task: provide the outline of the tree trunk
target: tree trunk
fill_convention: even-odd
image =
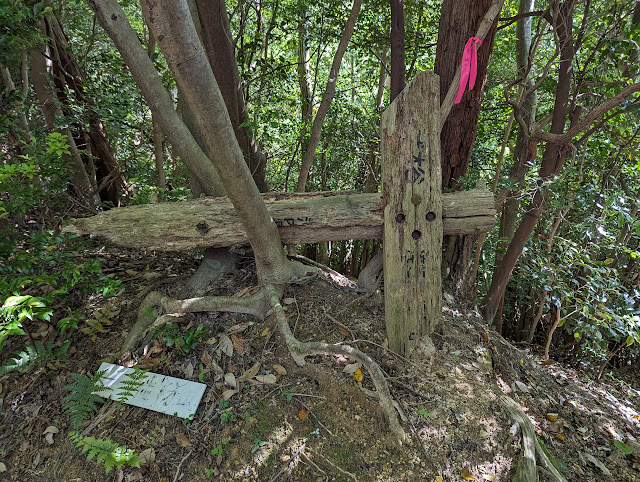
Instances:
[[[91,0],[88,5],[96,12],[98,21],[115,43],[145,99],[150,109],[160,124],[163,131],[176,152],[203,188],[206,194],[212,195],[216,192],[225,191],[215,167],[200,147],[187,127],[179,117],[174,107],[173,100],[166,90],[160,77],[147,53],[141,44],[136,33],[129,24],[124,13],[116,0],[95,1]]]
[[[549,194],[544,184],[560,171],[568,153],[567,147],[561,144],[547,143],[543,157],[540,172],[539,186],[504,256],[499,262],[495,269],[493,278],[488,292],[481,304],[481,311],[486,322],[493,323],[502,296],[505,290],[508,280],[527,241],[536,226]],[[572,16],[574,4],[574,0],[567,0],[560,4],[557,19],[558,23],[555,27],[560,43],[560,58],[558,80],[550,134],[563,134],[568,112],[568,103],[571,86],[572,71],[574,52],[572,37]]]
[[[159,123],[152,113],[152,134],[154,150],[154,158],[156,170],[156,183],[159,189],[166,189],[166,178],[164,170],[164,147],[163,145],[164,137]],[[147,45],[147,52],[150,59],[153,60],[155,53],[156,41],[149,29],[149,37]]]
[[[390,101],[392,102],[405,87],[406,83],[405,72],[405,36],[404,23],[403,0],[391,0],[391,92]]]
[[[498,16],[477,51],[477,79],[475,88],[464,94],[462,101],[451,109],[440,135],[441,145],[442,184],[443,189],[457,189],[457,178],[466,174],[475,138],[489,59],[493,46]],[[467,39],[475,35],[493,0],[480,0],[470,3],[457,0],[445,0],[442,5],[434,71],[440,76],[440,99],[444,101],[450,86],[455,79],[457,70],[460,64]],[[449,277],[448,283],[456,300],[464,304],[471,304],[475,298],[475,287],[473,259],[473,251],[477,236],[458,236],[442,261],[448,265],[442,269]],[[445,236],[444,246],[451,244]]]
[[[147,0],[142,3],[143,14],[155,37],[176,80],[187,100],[219,175],[245,229],[254,251],[256,261],[258,277],[261,282],[288,283],[290,270],[280,239],[278,231],[266,208],[239,146],[225,103],[210,65],[198,36],[185,0],[169,0],[158,3]]]
[[[311,131],[308,148],[304,155],[296,188],[296,192],[304,192],[306,183],[318,146],[324,120],[329,110],[336,91],[336,86],[340,65],[354,29],[363,1],[364,0],[354,0],[350,14],[343,31],[338,47],[334,56],[326,87],[321,103],[315,116]]]
[[[267,192],[269,188],[266,178],[266,156],[260,151],[258,143],[253,134],[249,130],[247,110],[242,88],[228,16],[224,0],[195,0],[201,28],[202,42],[203,46],[226,105],[236,138],[255,182],[261,192]]]
[[[44,53],[37,50],[32,50],[32,81],[35,92],[43,112],[48,129],[52,131],[58,130],[64,135],[69,146],[69,154],[63,154],[63,158],[71,168],[71,184],[82,199],[91,190],[92,186],[83,162],[80,156],[74,139],[69,128],[65,127],[61,129],[57,129],[56,118],[64,117],[56,96],[51,92],[47,78],[53,68],[51,60],[52,56],[49,47],[44,45]],[[98,200],[94,196],[94,201]]]
[[[73,54],[69,48],[67,38],[57,17],[49,16],[45,18],[45,33],[51,38],[52,54],[55,60],[52,64],[52,74],[57,90],[56,94],[63,106],[68,105],[74,102],[83,106],[87,112],[88,124],[88,133],[91,145],[87,147],[92,151],[95,168],[97,185],[106,185],[99,194],[102,201],[108,201],[114,206],[119,206],[122,181],[119,165],[110,147],[107,133],[102,121],[93,108],[91,100],[85,95],[84,76]],[[73,130],[77,132],[74,136],[76,144],[84,139],[81,133],[85,126],[78,126]],[[67,99],[67,92],[74,94],[72,99]]]

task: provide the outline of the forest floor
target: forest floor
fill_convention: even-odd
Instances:
[[[24,373],[14,371],[0,378],[0,481],[120,481],[277,480],[324,481],[511,480],[522,452],[521,432],[497,401],[498,395],[508,394],[527,414],[555,464],[567,481],[640,481],[640,377],[637,370],[595,382],[592,375],[559,364],[543,365],[539,353],[518,349],[487,329],[476,313],[446,307],[438,333],[407,360],[385,351],[384,303],[382,294],[364,294],[320,278],[303,285],[288,287],[283,301],[293,330],[299,340],[350,344],[369,354],[384,369],[392,393],[406,416],[403,425],[410,439],[401,447],[387,429],[386,419],[376,400],[365,393],[374,389],[368,374],[358,372],[350,360],[334,356],[311,356],[302,368],[293,363],[272,318],[261,320],[225,313],[194,313],[178,323],[182,332],[203,323],[208,333],[190,353],[180,353],[155,339],[138,362],[153,372],[207,384],[206,392],[192,421],[107,400],[92,417],[88,435],[125,445],[140,455],[141,466],[117,468],[109,472],[75,448],[68,436],[70,422],[63,408],[71,373],[95,374],[102,361],[110,362],[136,318],[137,305],[152,285],[159,291],[176,288],[197,268],[197,260],[173,254],[162,254],[116,249],[99,249],[94,255],[103,262],[103,271],[123,281],[123,290],[112,299],[84,299],[87,318],[95,321],[74,333],[67,358]],[[250,261],[208,291],[210,295],[250,291],[256,280]],[[23,347],[15,336],[2,351],[2,364]],[[44,326],[35,333],[45,342],[56,333]],[[248,381],[238,381],[248,371]]]

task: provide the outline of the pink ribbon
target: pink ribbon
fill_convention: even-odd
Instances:
[[[460,103],[466,87],[468,79],[469,85],[469,90],[473,89],[477,75],[477,47],[482,44],[482,40],[476,37],[471,37],[467,42],[464,49],[463,57],[461,67],[461,74],[459,90],[454,104]]]

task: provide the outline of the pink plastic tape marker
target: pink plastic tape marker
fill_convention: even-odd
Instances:
[[[469,85],[469,90],[473,89],[477,75],[477,47],[482,44],[482,40],[476,37],[471,37],[467,42],[464,49],[461,70],[461,74],[459,90],[454,104],[460,103],[466,87],[468,79]]]

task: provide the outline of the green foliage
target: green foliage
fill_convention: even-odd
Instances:
[[[52,306],[64,306],[76,295],[90,292],[99,293],[106,297],[115,294],[121,282],[101,275],[100,263],[94,259],[78,262],[74,250],[82,250],[84,242],[73,235],[65,235],[51,236],[46,233],[34,233],[9,248],[9,252],[5,259],[0,258],[0,300],[3,300],[0,309],[0,350],[9,335],[24,335],[24,324],[37,320],[48,322],[56,322],[62,333],[71,328],[77,328],[77,322],[82,318],[70,308],[60,308],[55,312]],[[20,294],[27,291],[35,294]]]
[[[88,419],[89,415],[93,412],[97,410],[97,404],[102,403],[104,399],[96,394],[110,390],[110,388],[105,387],[101,380],[106,371],[102,370],[97,372],[92,378],[72,372],[71,376],[76,382],[72,384],[66,385],[64,389],[71,392],[64,397],[65,404],[63,412],[70,417],[71,425],[74,430],[79,429],[84,420]]]
[[[154,333],[154,338],[159,336],[163,338],[164,342],[167,347],[172,347],[179,353],[188,354],[197,346],[202,338],[206,336],[207,331],[203,324],[200,324],[196,327],[188,329],[184,334],[180,332],[180,328],[178,326],[168,323]]]
[[[69,436],[72,442],[76,447],[80,448],[82,453],[87,453],[87,460],[91,460],[95,456],[98,464],[104,463],[107,475],[113,468],[120,468],[124,466],[135,467],[139,467],[140,463],[138,455],[132,449],[128,449],[126,446],[116,444],[109,439],[100,439],[92,437],[86,437],[75,431],[70,431]]]
[[[12,358],[0,367],[0,376],[15,370],[22,372],[28,372],[37,366],[44,366],[47,362],[65,359],[70,345],[70,339],[63,342],[61,346],[56,348],[54,339],[52,337],[45,346],[40,340],[35,340],[35,348],[30,345],[26,345],[25,350],[15,354],[18,358]]]
[[[133,372],[126,374],[127,379],[122,382],[120,386],[120,391],[116,395],[117,399],[120,404],[125,403],[134,393],[138,391],[139,387],[143,384],[146,374],[150,370],[142,370],[136,367],[135,367]]]
[[[265,441],[263,441],[259,438],[255,438],[254,440],[254,444],[251,451],[252,454],[256,452],[262,447],[268,443]]]
[[[223,455],[223,447],[230,441],[226,438],[223,438],[221,442],[222,443],[217,444],[217,446],[211,450],[211,454],[214,455]]]
[[[614,440],[614,445],[626,455],[630,455],[634,452],[629,448],[629,446],[623,442],[616,440]]]

